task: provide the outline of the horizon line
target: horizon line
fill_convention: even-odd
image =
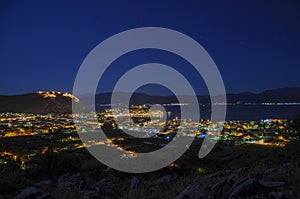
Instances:
[[[263,93],[267,91],[277,90],[286,89],[300,89],[300,86],[293,86],[289,87],[285,87],[273,88],[264,90],[257,92],[249,91],[231,92],[226,93],[226,95],[231,94],[243,94],[247,93],[252,94],[259,94]],[[31,91],[23,93],[7,94],[0,94],[0,96],[14,96],[30,94],[37,93],[40,91],[45,92],[54,92],[67,93],[72,94],[72,92],[61,91],[55,90],[38,90],[36,91]],[[142,94],[151,96],[155,96],[168,97],[175,96],[177,95],[161,94],[150,94],[149,92],[145,92],[141,91],[142,92],[133,92],[136,94]],[[107,91],[103,92],[99,92],[94,95],[105,94],[111,94],[112,92]],[[209,93],[205,93],[207,94],[196,94],[196,96],[210,96]],[[115,91],[118,93],[129,93],[131,92],[125,91]],[[180,94],[180,96],[191,96],[187,94],[182,93],[184,94]],[[88,93],[84,94],[83,94],[80,96],[89,95],[89,93]],[[220,95],[216,95],[214,96],[218,96]]]

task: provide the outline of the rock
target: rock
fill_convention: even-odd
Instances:
[[[235,184],[231,190],[228,198],[237,198],[241,197],[244,198],[259,195],[263,194],[267,194],[269,189],[261,184],[257,179],[251,178],[247,178]]]
[[[55,199],[54,196],[49,193],[46,193],[42,195],[38,197],[36,198],[38,199]]]
[[[204,199],[205,197],[205,187],[198,184],[194,184],[196,185],[190,185],[181,192],[176,198],[177,199]]]
[[[36,183],[31,187],[29,187],[23,190],[16,198],[29,198],[46,199],[51,199],[55,198],[48,192],[54,191],[52,190],[56,188],[56,185],[54,181],[46,180],[48,181],[43,181]]]
[[[270,182],[275,180],[274,175],[274,170],[272,169],[268,169],[263,175],[263,181],[269,181]]]
[[[96,199],[100,198],[99,194],[95,191],[91,190],[89,191],[84,191],[82,192],[83,196],[84,199]]]
[[[56,187],[56,183],[54,181],[46,180],[47,181],[42,181],[34,184],[33,186],[37,188],[38,190],[38,192],[49,192],[49,190],[54,189]]]
[[[239,180],[239,178],[237,174],[233,174],[231,175],[227,178],[227,180],[228,182],[233,185],[234,184]]]
[[[222,180],[217,183],[211,188],[214,198],[225,198],[229,193],[229,192],[235,183],[235,182],[229,179],[224,179]]]
[[[210,178],[223,177],[228,175],[233,172],[230,170],[221,170],[223,171],[218,171],[214,173],[208,174],[207,173],[206,178]]]
[[[65,175],[59,177],[58,179],[58,183],[63,183],[67,181],[70,177],[71,176],[68,172],[67,174],[63,174]]]
[[[161,185],[169,185],[173,182],[174,178],[172,175],[168,175],[164,176],[162,178],[158,179],[158,183]]]
[[[238,174],[245,174],[249,173],[249,169],[250,171],[249,167],[244,167],[239,169],[235,172]]]
[[[276,182],[272,181],[274,182],[266,181],[259,181],[262,185],[271,189],[274,188],[285,186],[287,184],[284,182]]]
[[[231,174],[230,176],[225,179],[223,179],[218,182],[214,185],[213,185],[211,189],[213,194],[214,198],[222,198],[226,197],[229,193],[229,192],[234,185],[235,185],[237,180],[238,180],[238,175],[236,174]]]
[[[62,175],[64,176],[59,177],[58,181],[59,185],[63,185],[64,186],[68,189],[72,189],[83,190],[87,187],[87,183],[85,178],[79,173],[78,173],[71,176],[70,174]]]
[[[34,199],[36,198],[37,190],[35,187],[28,187],[22,190],[21,191],[15,198],[16,199]]]
[[[283,192],[270,192],[269,194],[269,198],[272,199],[284,199],[288,198],[288,196],[287,198]]]
[[[98,191],[102,189],[103,185],[105,185],[106,181],[106,179],[103,179],[97,182],[92,185],[92,189],[94,189]]]
[[[139,178],[135,177],[133,177],[131,181],[130,188],[130,190],[137,188],[141,183]]]

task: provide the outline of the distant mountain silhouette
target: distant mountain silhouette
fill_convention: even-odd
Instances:
[[[129,97],[132,96],[131,97],[130,103],[133,104],[145,104],[149,103],[154,104],[168,103],[172,103],[177,102],[177,100],[175,96],[159,96],[151,95],[140,93],[135,93],[131,96],[131,95],[130,93],[122,92],[117,92],[118,98],[119,96],[119,101],[116,102],[122,102],[122,100],[121,99]],[[110,104],[111,102],[111,93],[100,93],[102,94],[97,94],[95,99],[97,104]]]
[[[72,113],[72,99],[78,99],[69,94],[65,94],[57,92],[41,92],[39,93],[31,93],[20,95],[6,96],[0,95],[0,112],[13,112],[36,113],[46,114],[47,113]],[[227,94],[227,103],[238,103],[242,104],[247,103],[257,103],[257,104],[266,102],[269,103],[287,103],[300,102],[300,87],[295,87],[291,88],[284,88],[268,90],[258,94],[247,92],[236,94]],[[176,96],[157,96],[140,93],[134,93],[131,97],[130,104],[161,104],[178,103]],[[95,99],[97,106],[111,103],[111,93],[96,94]],[[202,96],[198,96],[199,103],[210,103],[210,98],[207,94]],[[188,96],[182,96],[185,104],[191,102],[191,98]],[[130,93],[123,92],[119,92],[120,99],[125,96],[126,97],[130,96]],[[215,96],[213,97],[217,98],[220,96]],[[80,97],[84,100],[84,97]]]
[[[271,103],[287,103],[300,102],[300,87],[295,87],[293,88],[283,88],[265,91],[257,94],[249,92],[245,92],[237,94],[227,94],[227,103],[265,103],[263,102]],[[157,96],[139,93],[134,93],[131,98],[130,104],[148,104],[146,103],[154,104],[158,104],[177,103],[178,101],[175,96]],[[110,104],[111,100],[111,93],[100,93],[102,94],[97,94],[95,99],[97,104]],[[198,96],[199,103],[210,103],[210,96],[206,95],[201,95],[203,96]],[[191,98],[188,96],[181,96],[184,100],[185,104],[191,102]],[[131,95],[128,93],[123,93],[121,92],[117,94],[121,96]],[[215,96],[212,98],[217,98],[220,96]]]
[[[262,103],[266,102],[275,103],[287,103],[300,102],[300,87],[292,87],[290,88],[284,88],[268,90],[258,94],[252,93],[246,92],[248,93],[232,94],[228,94],[227,97],[227,101],[230,102],[234,103],[238,102],[247,103]]]

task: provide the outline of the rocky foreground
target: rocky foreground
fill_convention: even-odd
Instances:
[[[274,199],[297,198],[296,192],[300,188],[295,185],[291,185],[291,176],[299,174],[293,172],[299,172],[299,165],[291,164],[286,164],[277,170],[271,169],[263,171],[254,171],[247,168],[243,168],[236,170],[224,170],[208,174],[195,175],[191,175],[184,177],[178,177],[175,175],[166,175],[159,178],[151,179],[144,178],[138,175],[132,176],[130,180],[125,179],[123,180],[116,176],[113,181],[111,177],[103,179],[97,182],[92,182],[80,173],[72,174],[66,174],[58,178],[58,181],[41,181],[19,191],[15,195],[15,199],[23,199],[36,198],[41,199],[64,198],[83,198],[88,199],[107,198],[175,198],[179,199],[190,198],[215,198],[220,199],[224,198],[228,199],[239,198],[267,198]],[[170,192],[170,188],[176,190],[175,192]]]

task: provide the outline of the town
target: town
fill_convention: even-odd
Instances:
[[[163,112],[159,110],[150,113],[146,106],[132,106],[129,113],[125,114],[122,110],[113,111],[110,109],[106,109],[97,113],[98,118],[98,122],[92,125],[86,125],[85,123],[92,124],[94,114],[90,113],[86,113],[82,115],[62,114],[46,114],[4,113],[0,113],[0,132],[1,138],[7,137],[28,136],[38,136],[48,134],[65,133],[63,134],[82,133],[87,133],[96,131],[100,128],[104,129],[116,129],[143,132],[149,137],[168,139],[180,129],[180,136],[186,136],[195,137],[198,139],[202,139],[209,135],[211,139],[216,139],[228,145],[255,144],[285,146],[285,144],[293,140],[299,140],[299,136],[291,121],[276,119],[269,119],[257,121],[227,121],[220,123],[212,123],[208,120],[201,120],[197,123],[188,121],[187,119],[175,119],[162,121]],[[77,120],[77,124],[82,122],[82,125],[75,125],[72,119]],[[86,127],[92,127],[89,129]]]

